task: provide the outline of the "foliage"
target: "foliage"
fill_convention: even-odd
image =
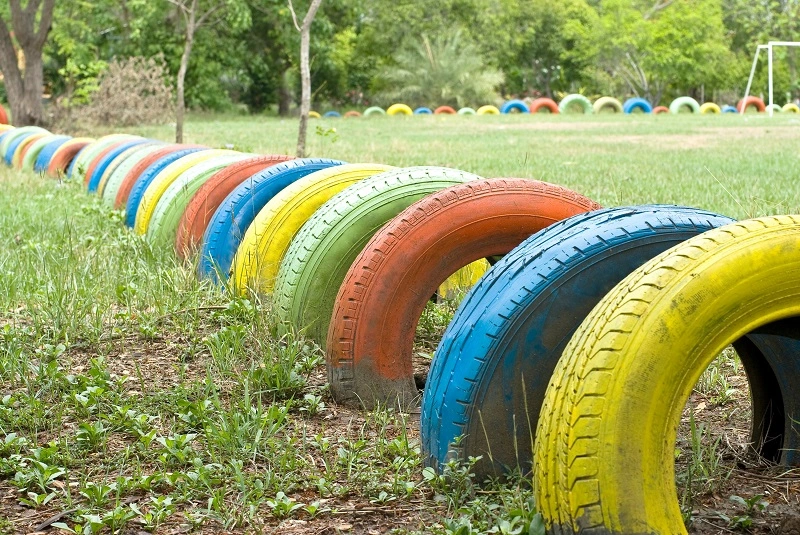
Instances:
[[[487,68],[475,45],[466,39],[460,31],[451,33],[444,33],[430,39],[424,34],[420,43],[400,51],[395,58],[395,65],[385,68],[382,77],[383,84],[386,88],[382,94],[382,100],[387,103],[402,101],[414,106],[449,105],[461,107],[495,101],[497,97],[496,89],[502,81],[502,72]]]

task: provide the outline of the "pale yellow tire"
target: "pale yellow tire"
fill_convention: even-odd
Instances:
[[[490,105],[485,105],[480,107],[477,111],[477,115],[500,115],[500,110],[496,106]]]
[[[393,167],[379,164],[346,164],[314,172],[288,186],[271,199],[257,215],[247,230],[237,250],[233,263],[233,279],[235,291],[243,295],[249,290],[265,294],[272,293],[281,262],[294,236],[315,211],[332,197],[346,188],[368,177],[393,169]]]
[[[123,134],[112,134],[97,139],[82,149],[75,157],[74,163],[70,165],[72,172],[69,176],[70,179],[76,181],[80,184],[84,184],[88,168],[92,161],[104,150],[115,143],[126,140],[132,140],[138,138],[138,136]]]
[[[398,115],[402,115],[409,116],[413,115],[413,111],[408,105],[400,103],[391,105],[386,111],[386,114],[390,116]]]
[[[144,192],[137,211],[134,226],[134,232],[141,235],[146,235],[151,218],[159,200],[168,187],[184,172],[194,166],[211,158],[227,155],[240,154],[236,151],[220,149],[215,149],[195,152],[182,157],[168,165],[155,176]]]
[[[605,96],[600,98],[594,102],[593,106],[593,110],[595,114],[600,113],[606,109],[611,109],[615,113],[624,113],[623,106],[621,102],[617,98]]]
[[[793,103],[787,103],[782,107],[782,111],[785,113],[800,113],[800,107],[797,105]]]
[[[12,129],[16,128],[15,126],[8,124],[0,124],[0,133],[2,133]]]
[[[549,384],[536,433],[534,482],[537,503],[550,533],[686,534],[677,498],[674,467],[677,430],[685,404],[702,373],[725,347],[761,326],[800,315],[800,216],[776,216],[733,223],[694,237],[654,258],[626,277],[592,310],[568,344]],[[799,422],[796,414],[786,416]]]
[[[313,111],[309,111],[308,116],[310,118],[316,119],[320,119],[321,117],[321,116],[318,112],[311,110]]]
[[[699,109],[700,114],[721,114],[721,108],[716,104],[712,102],[707,102],[699,106],[701,107]]]

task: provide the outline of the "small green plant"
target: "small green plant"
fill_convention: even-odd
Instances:
[[[281,491],[279,491],[275,496],[275,498],[270,500],[266,500],[266,504],[270,509],[272,515],[279,519],[285,518],[292,515],[296,511],[305,508],[305,504],[298,502]]]

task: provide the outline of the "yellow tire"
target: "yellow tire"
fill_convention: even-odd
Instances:
[[[311,118],[316,119],[320,119],[321,117],[321,116],[318,112],[311,110],[313,111],[309,111],[308,117]]]
[[[785,113],[800,113],[800,107],[797,105],[793,103],[787,103],[782,107],[782,111]]]
[[[332,197],[347,187],[367,177],[393,169],[393,167],[377,164],[346,164],[314,172],[285,188],[266,204],[247,229],[233,261],[233,276],[234,288],[241,295],[249,289],[262,293],[272,293],[281,261],[295,235],[316,210]]]
[[[0,124],[0,133],[16,128],[15,126],[8,124]]]
[[[777,216],[738,222],[706,232],[668,250],[631,273],[596,306],[567,345],[548,387],[536,435],[535,472],[536,501],[550,533],[638,533],[671,534],[686,533],[677,498],[674,467],[677,431],[686,402],[703,371],[725,347],[758,328],[770,324],[764,331],[788,328],[774,322],[800,315],[800,216]],[[780,391],[798,379],[796,351],[784,359],[787,366]],[[796,409],[783,417],[789,421],[783,440],[800,430],[800,417]],[[781,455],[796,455],[794,451],[779,445]]]
[[[409,106],[405,104],[398,103],[390,106],[386,111],[387,115],[391,116],[398,115],[404,115],[409,116],[413,115],[413,110]]]
[[[477,115],[500,115],[500,110],[496,106],[490,105],[485,105],[480,107],[477,111]]]
[[[712,102],[706,102],[700,106],[699,110],[700,114],[721,114],[721,108],[716,104]]]
[[[180,158],[167,166],[155,176],[144,192],[137,211],[133,230],[138,234],[145,235],[158,202],[169,186],[184,172],[194,166],[211,158],[222,156],[240,154],[236,151],[219,149],[195,152]]]

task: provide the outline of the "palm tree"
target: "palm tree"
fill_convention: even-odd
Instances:
[[[426,105],[430,106],[447,105],[462,107],[469,104],[479,105],[491,102],[497,99],[496,87],[502,83],[503,77],[499,70],[487,67],[474,44],[463,40],[460,30],[448,35],[444,34],[431,40],[423,34],[421,42],[399,51],[395,57],[395,65],[384,70],[380,79],[387,89],[380,96],[387,102],[403,102],[415,105]]]

